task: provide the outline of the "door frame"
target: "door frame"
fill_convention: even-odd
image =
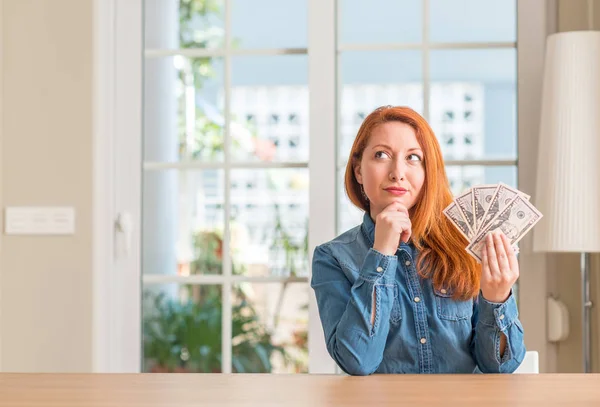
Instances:
[[[141,318],[140,245],[141,159],[142,107],[142,0],[94,0],[93,71],[93,241],[93,281],[92,368],[94,372],[139,372],[141,364]],[[128,236],[117,227],[118,216],[124,214],[130,217],[132,228]]]

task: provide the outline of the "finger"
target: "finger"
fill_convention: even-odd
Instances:
[[[396,224],[404,223],[406,222],[410,223],[410,220],[408,216],[403,212],[397,212],[393,211],[395,212],[389,212],[383,213],[382,211],[381,218],[384,219],[388,220]]]
[[[510,273],[510,269],[511,270],[507,255],[502,238],[504,235],[501,231],[497,231],[493,234],[494,236],[494,247],[497,254],[497,258],[499,266],[499,271],[504,274],[505,273]]]
[[[409,241],[412,234],[412,226],[409,220],[406,221],[402,223],[402,231],[400,239],[404,242],[406,243]]]
[[[493,232],[488,234],[486,238],[486,245],[488,253],[488,260],[490,268],[490,274],[493,276],[500,273],[499,268],[496,251],[495,250],[493,238]]]
[[[510,268],[513,272],[517,272],[518,268],[518,262],[516,254],[517,252],[515,248],[511,245],[510,241],[507,236],[503,233],[502,233],[501,237],[505,250],[507,253]]]
[[[399,240],[402,242],[408,242],[412,234],[412,225],[409,218],[404,215],[404,214],[396,212],[388,216],[393,219],[394,229],[399,235]]]
[[[384,208],[383,211],[398,212],[403,212],[407,215],[409,214],[408,210],[405,205],[397,201],[394,201],[394,202]]]
[[[399,241],[408,242],[412,234],[412,226],[411,222],[409,218],[405,213],[401,212],[381,212],[377,217],[376,224],[386,224],[388,228],[398,233]]]
[[[491,280],[491,272],[489,264],[489,258],[487,250],[487,244],[483,246],[482,251],[482,280],[487,280],[487,281]]]

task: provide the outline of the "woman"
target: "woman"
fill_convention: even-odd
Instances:
[[[464,250],[468,243],[441,212],[453,199],[445,172],[441,150],[432,130],[421,116],[408,107],[379,107],[365,119],[353,144],[345,175],[345,187],[351,202],[365,212],[362,224],[317,247],[314,251],[311,286],[315,291],[328,352],[347,374],[366,375],[374,373],[511,373],[519,366],[525,355],[522,329],[512,288],[519,275],[519,268],[515,252],[504,234],[490,234],[487,238],[481,266]]]

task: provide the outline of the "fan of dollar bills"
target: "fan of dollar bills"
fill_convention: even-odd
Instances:
[[[533,227],[544,216],[529,202],[530,196],[516,189],[502,183],[498,184],[476,186],[456,197],[452,203],[442,211],[470,243],[465,250],[481,263],[481,251],[489,232],[499,229],[506,235],[514,247]]]

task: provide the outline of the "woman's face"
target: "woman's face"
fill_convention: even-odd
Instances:
[[[362,185],[370,203],[370,214],[373,219],[384,209],[389,205],[395,202],[401,203],[409,210],[415,205],[423,185],[425,177],[425,171],[423,163],[423,152],[417,140],[414,129],[408,124],[397,121],[391,121],[378,126],[373,131],[362,155],[361,161],[354,169],[356,179]]]

